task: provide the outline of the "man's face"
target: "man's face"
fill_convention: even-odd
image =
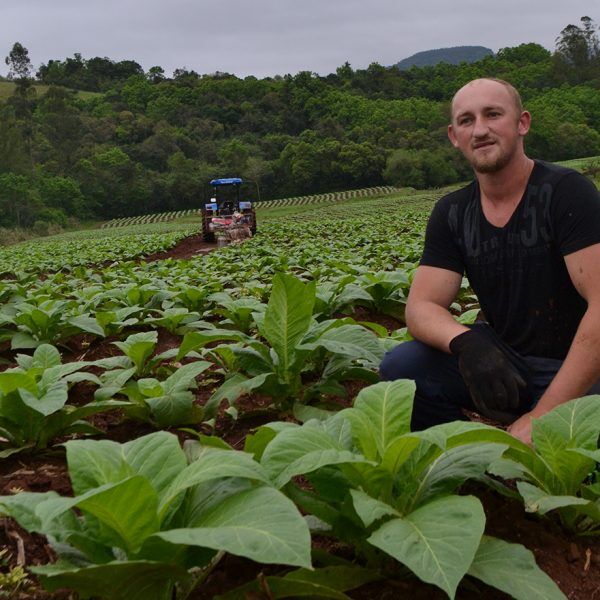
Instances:
[[[488,80],[475,80],[459,90],[455,96],[452,107],[452,122],[448,129],[448,134],[452,144],[462,152],[477,173],[495,173],[507,166],[515,156],[523,152],[522,139],[529,129],[530,117],[526,111],[519,114],[515,101],[510,92],[503,84]]]

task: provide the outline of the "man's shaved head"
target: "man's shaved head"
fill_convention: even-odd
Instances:
[[[517,117],[518,118],[523,111],[522,101],[519,93],[516,88],[506,81],[498,78],[493,78],[481,78],[473,80],[468,83],[457,91],[453,97],[451,104],[451,119],[454,120],[454,106],[456,97],[465,89],[476,86],[480,82],[488,81],[497,83],[505,87],[513,102]]]

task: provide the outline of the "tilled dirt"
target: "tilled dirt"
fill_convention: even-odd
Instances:
[[[140,259],[146,262],[151,262],[168,259],[189,259],[211,252],[217,248],[216,242],[212,243],[208,243],[203,240],[203,235],[200,233],[184,238],[173,247],[168,250],[148,255]]]

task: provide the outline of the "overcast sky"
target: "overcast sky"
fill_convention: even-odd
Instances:
[[[35,68],[51,59],[64,59],[79,51],[85,59],[104,55],[116,61],[128,59],[135,60],[146,70],[159,64],[170,77],[174,68],[185,67],[201,74],[222,71],[238,75],[263,77],[309,70],[325,75],[332,72],[347,60],[355,69],[365,68],[372,62],[390,65],[419,51],[457,45],[481,45],[494,49],[534,41],[553,51],[555,38],[568,23],[578,24],[581,16],[588,15],[598,23],[600,16],[600,0],[499,0],[488,2],[476,0],[299,0],[102,0],[0,0],[0,57],[5,57],[17,40],[27,48]],[[7,69],[2,59],[0,73],[6,76]]]

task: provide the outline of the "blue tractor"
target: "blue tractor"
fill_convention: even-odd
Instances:
[[[255,234],[257,229],[256,215],[251,196],[253,192],[250,181],[232,177],[228,178],[213,179],[209,183],[210,195],[207,195],[207,200],[202,207],[202,228],[204,242],[214,242],[219,234],[230,235],[237,233],[237,237],[248,237]],[[239,236],[246,231],[250,233],[245,236]],[[258,195],[258,185],[255,191]]]

